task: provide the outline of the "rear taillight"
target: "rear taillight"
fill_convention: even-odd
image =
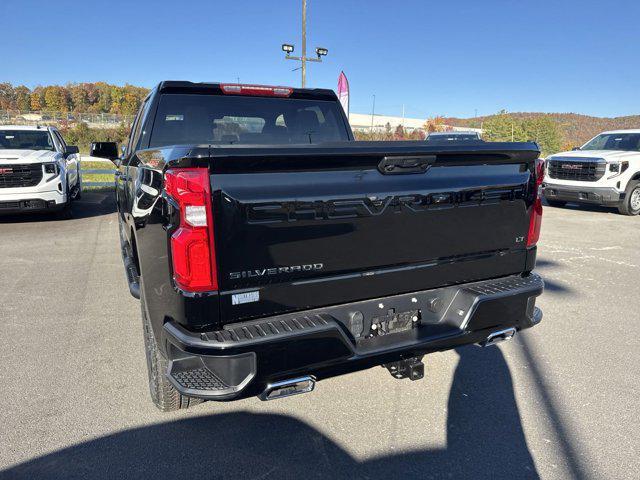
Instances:
[[[536,173],[534,190],[535,198],[531,212],[529,230],[527,240],[527,247],[532,247],[536,245],[540,236],[541,225],[543,210],[541,193],[545,170],[545,164],[543,159],[537,159],[535,165],[535,175]]]
[[[204,168],[177,168],[168,170],[165,174],[165,191],[178,205],[180,220],[179,226],[173,233],[171,237],[171,249],[174,280],[180,289],[191,292],[213,291],[218,289],[211,201],[211,191],[208,170]]]
[[[269,96],[288,97],[292,94],[293,89],[289,87],[268,86],[262,85],[253,85],[231,84],[221,84],[220,87],[225,94],[245,95],[252,96]]]

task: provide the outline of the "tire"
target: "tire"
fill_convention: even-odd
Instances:
[[[77,189],[74,199],[75,200],[80,200],[82,197],[82,180],[80,175],[79,173],[78,177],[76,189]]]
[[[150,322],[146,313],[146,304],[144,296],[143,289],[141,289],[141,305],[145,350],[147,363],[149,387],[152,401],[157,408],[164,412],[174,411],[188,408],[197,404],[202,403],[201,399],[181,395],[170,382],[166,375],[168,365],[168,361],[159,348]]]
[[[622,202],[618,207],[619,214],[630,216],[634,216],[640,214],[640,181],[630,181],[626,189],[625,198]]]
[[[559,207],[564,207],[567,203],[566,201],[554,200],[550,200],[546,199],[547,204],[552,207],[561,208]]]
[[[57,212],[56,217],[61,220],[67,220],[71,219],[73,215],[71,207],[72,200],[71,199],[68,188],[67,189],[67,194],[66,196],[67,200],[65,204],[63,205],[62,209]]]

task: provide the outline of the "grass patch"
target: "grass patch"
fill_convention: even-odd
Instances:
[[[81,170],[111,170],[115,171],[115,166],[112,162],[94,161],[81,161]],[[82,176],[83,183],[88,182],[114,182],[114,173],[93,174],[85,173]],[[86,186],[85,189],[93,191],[105,189],[104,191],[113,190],[113,187],[94,187]]]
[[[114,175],[112,174],[83,174],[82,176],[83,182],[114,182]]]
[[[115,166],[112,162],[94,161],[81,161],[81,169],[84,170],[98,169],[105,170],[115,170]]]
[[[110,193],[115,191],[114,187],[98,186],[96,187],[86,186],[84,187],[83,188],[83,192],[100,193]]]

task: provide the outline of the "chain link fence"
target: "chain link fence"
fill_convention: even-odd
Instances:
[[[123,123],[128,125],[132,123],[134,116],[130,115],[125,115],[102,113],[51,112],[22,112],[16,111],[0,110],[0,125],[34,125],[32,124],[59,126],[72,126],[79,123],[84,123],[91,128],[114,128]]]

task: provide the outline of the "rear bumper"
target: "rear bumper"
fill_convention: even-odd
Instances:
[[[320,379],[360,370],[383,364],[484,341],[493,332],[512,327],[518,330],[529,328],[540,322],[543,313],[535,307],[535,298],[542,293],[544,285],[540,276],[533,274],[525,277],[516,276],[370,300],[229,325],[222,330],[207,332],[190,332],[172,321],[164,324],[163,339],[169,361],[168,378],[182,394],[213,400],[232,400],[261,394],[269,384],[303,375]]]
[[[543,183],[543,194],[546,199],[551,200],[581,203],[594,204],[606,206],[617,206],[624,198],[624,192],[618,192],[615,188],[609,187],[575,186],[571,186],[558,184]]]

